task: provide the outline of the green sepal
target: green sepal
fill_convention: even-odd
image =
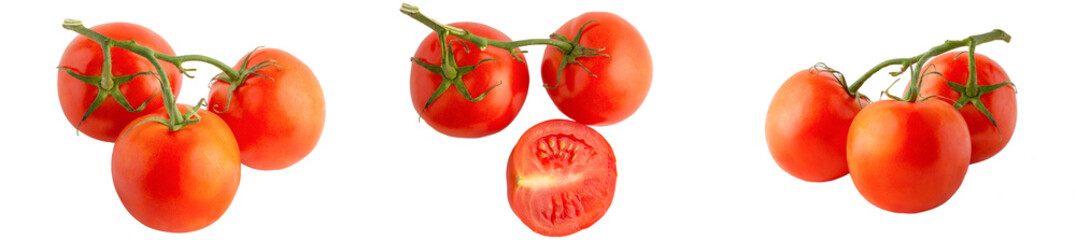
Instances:
[[[1011,82],[1004,82],[998,84],[983,86],[979,86],[979,92],[982,94],[988,93],[996,90],[1002,87],[1007,86],[1013,86],[1015,90],[1015,84]]]
[[[949,81],[946,82],[949,87],[958,92],[964,92],[966,89],[966,87],[955,82]]]
[[[999,132],[999,139],[1002,139],[1002,136],[1000,134],[1000,129],[991,113],[979,98],[974,98],[969,100],[969,102],[973,104],[977,109],[987,117],[993,126],[994,126],[995,130]]]

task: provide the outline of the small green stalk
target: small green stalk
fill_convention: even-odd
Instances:
[[[487,46],[491,46],[510,51],[514,58],[516,54],[525,53],[527,52],[514,50],[519,47],[531,45],[548,45],[553,46],[563,51],[571,51],[574,47],[572,43],[560,40],[550,39],[532,39],[509,42],[493,40],[475,35],[466,30],[446,25],[429,18],[420,12],[418,7],[403,2],[400,11],[404,14],[422,23],[439,35],[445,34],[457,37],[474,44],[479,47],[480,50],[484,50]],[[522,61],[520,58],[515,59]]]
[[[181,114],[176,105],[176,100],[171,88],[168,76],[159,60],[174,64],[184,75],[191,76],[187,73],[196,69],[182,69],[182,63],[193,61],[204,62],[212,65],[223,71],[222,75],[226,76],[230,79],[237,79],[243,75],[222,62],[205,56],[197,55],[170,56],[140,45],[133,41],[118,41],[87,28],[78,20],[68,19],[63,23],[63,28],[73,31],[98,43],[102,46],[103,54],[103,61],[102,72],[100,76],[87,76],[76,74],[72,70],[60,67],[63,71],[85,83],[98,87],[99,92],[97,97],[82,118],[82,122],[103,103],[109,95],[128,111],[135,112],[142,111],[146,105],[155,95],[150,97],[137,108],[133,108],[119,90],[118,86],[126,83],[141,75],[152,75],[159,80],[162,98],[168,115],[168,119],[150,118],[146,120],[159,122],[166,125],[172,131],[177,131],[188,125],[196,123],[202,118],[195,111],[205,103],[205,98],[185,114]],[[112,67],[111,50],[115,46],[137,54],[148,60],[154,67],[156,72],[141,72],[136,74],[121,76],[112,76]]]

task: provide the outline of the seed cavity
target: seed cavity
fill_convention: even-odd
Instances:
[[[579,194],[572,192],[560,192],[562,193],[550,195],[551,199],[545,209],[540,210],[538,215],[547,221],[552,225],[568,221],[583,214],[586,210]]]
[[[538,140],[534,152],[543,170],[558,171],[565,168],[569,168],[576,163],[575,159],[586,159],[584,158],[577,158],[578,155],[588,155],[593,153],[592,147],[588,146],[582,141],[572,136],[566,135],[551,135]]]

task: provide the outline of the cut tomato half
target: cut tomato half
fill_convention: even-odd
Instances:
[[[616,159],[610,146],[600,134],[586,125],[567,120],[550,120],[538,124],[526,131],[517,143],[508,161],[507,174],[507,186],[509,203],[515,214],[530,228],[535,232],[547,236],[566,236],[591,226],[605,214],[613,199],[617,175],[616,168]]]

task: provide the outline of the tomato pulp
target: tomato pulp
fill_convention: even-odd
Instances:
[[[509,158],[507,172],[509,202],[516,215],[530,228],[537,233],[548,236],[565,236],[589,227],[601,218],[611,204],[614,194],[617,174],[616,169],[616,160],[611,147],[601,135],[586,125],[566,120],[550,120],[538,124],[527,130],[518,141]]]

